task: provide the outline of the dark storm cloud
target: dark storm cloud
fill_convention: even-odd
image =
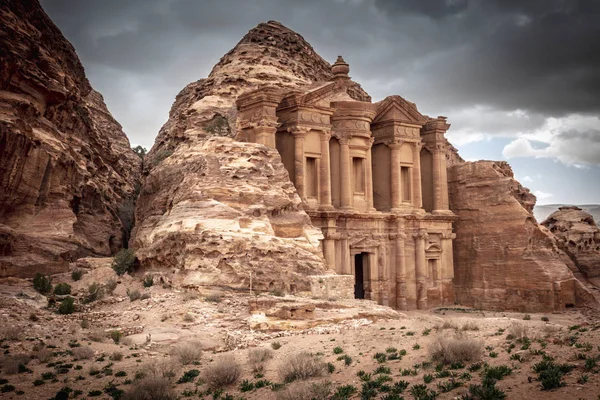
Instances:
[[[529,1],[505,0],[478,1],[472,0],[362,0],[298,1],[266,0],[246,1],[208,0],[85,0],[42,0],[42,5],[75,46],[94,86],[105,95],[108,105],[134,142],[149,145],[163,122],[176,93],[189,82],[206,76],[219,58],[237,43],[246,32],[260,22],[274,18],[303,35],[323,57],[331,61],[341,53],[352,66],[351,75],[366,88],[376,101],[389,94],[397,93],[417,103],[423,112],[457,117],[452,129],[457,133],[477,132],[494,135],[516,135],[525,129],[532,129],[548,117],[558,118],[574,113],[596,116],[600,111],[600,1],[533,0]],[[494,119],[505,116],[505,121],[490,129]]]

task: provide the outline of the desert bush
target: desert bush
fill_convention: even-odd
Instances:
[[[241,367],[232,356],[223,356],[218,360],[207,368],[206,369],[203,376],[205,380],[211,388],[221,388],[236,383],[240,376],[242,371]]]
[[[93,358],[95,354],[95,352],[91,347],[85,346],[80,346],[82,347],[77,347],[72,349],[73,356],[75,360],[87,360]]]
[[[49,349],[39,349],[34,355],[39,361],[41,363],[48,363],[53,357],[53,352]]]
[[[32,312],[31,314],[30,312],[29,319],[30,321],[35,322],[39,321],[39,318],[36,313]]]
[[[184,321],[186,322],[190,322],[190,323],[195,321],[195,317],[192,314],[186,313],[183,318]]]
[[[139,380],[145,377],[166,378],[172,381],[177,375],[179,367],[172,360],[168,359],[168,360],[153,361],[144,365],[136,375],[136,377],[140,376]]]
[[[322,376],[327,370],[327,364],[310,353],[302,352],[289,357],[279,368],[279,376],[286,382],[291,382],[299,379],[304,380],[313,377]]]
[[[135,260],[135,253],[130,249],[122,249],[113,257],[112,267],[118,275],[122,275],[126,273],[132,272]]]
[[[90,325],[88,320],[85,318],[83,318],[80,324],[81,328],[84,329],[88,329]]]
[[[481,385],[470,385],[469,390],[469,395],[465,395],[462,399],[483,400],[503,400],[506,398],[506,394],[500,389],[495,386],[496,381],[492,379],[488,379],[484,378]]]
[[[71,276],[72,280],[75,281],[79,281],[83,275],[84,273],[84,271],[82,270],[76,269],[72,271]]]
[[[438,336],[430,343],[429,352],[432,359],[437,362],[448,364],[456,362],[466,362],[478,360],[482,354],[483,343],[480,341],[464,337],[458,335],[453,337],[448,337]]]
[[[266,348],[255,348],[257,349],[252,349],[248,351],[248,357],[249,363],[254,373],[258,373],[263,372],[266,362],[272,358],[273,358],[273,350]]]
[[[75,309],[74,300],[74,298],[69,296],[70,297],[65,298],[61,301],[59,306],[58,311],[61,314],[65,314],[65,315],[73,313]]]
[[[458,328],[458,326],[454,321],[450,320],[445,320],[442,325],[439,325],[435,326],[435,329],[439,330],[440,329],[453,329],[457,330]]]
[[[57,295],[67,295],[71,294],[71,287],[69,284],[62,282],[64,283],[58,283],[54,288],[54,294]]]
[[[104,296],[104,288],[99,284],[95,282],[88,286],[88,293],[84,300],[85,303],[90,303],[100,299]]]
[[[153,277],[152,275],[146,275],[143,280],[143,286],[147,288],[153,286],[154,282]]]
[[[158,151],[152,159],[150,164],[152,167],[156,167],[158,165],[164,160],[169,157],[173,154],[173,151],[169,149],[164,149],[166,150],[162,150]]]
[[[151,297],[150,293],[146,292],[144,293],[142,293],[140,297],[140,300],[145,300],[151,298]]]
[[[0,336],[5,339],[13,341],[18,340],[21,338],[21,328],[17,326],[6,326],[0,329]]]
[[[277,400],[327,400],[330,396],[332,392],[332,383],[328,381],[320,381],[309,385],[302,383],[291,385],[282,390],[277,393]]]
[[[110,332],[110,336],[112,340],[113,340],[115,344],[119,344],[123,336],[122,332],[117,330],[114,330]]]
[[[478,325],[474,322],[473,321],[469,321],[469,322],[464,323],[461,329],[464,331],[478,331],[479,329]]]
[[[123,397],[124,400],[174,400],[178,398],[177,394],[173,388],[171,379],[159,376],[149,376],[135,381],[133,385],[126,391]]]
[[[522,340],[523,338],[527,337],[528,329],[524,324],[514,322],[508,329],[508,332],[509,336],[513,338],[518,340]]]
[[[2,369],[2,373],[10,375],[19,373],[23,368],[25,366],[29,363],[31,359],[28,355],[24,354],[15,354],[17,355],[8,356],[4,357],[1,362]]]
[[[107,337],[107,333],[104,330],[100,329],[92,329],[88,334],[88,339],[94,342],[101,342]]]
[[[185,302],[196,300],[200,297],[199,296],[198,293],[190,291],[183,292],[182,299]]]
[[[271,343],[271,347],[275,350],[279,350],[277,349],[281,348],[282,344],[280,342],[276,341]]]
[[[171,349],[171,355],[176,356],[183,365],[187,365],[200,360],[202,353],[202,344],[199,342],[185,342],[179,344],[175,346]]]
[[[127,293],[128,297],[129,296],[131,302],[138,300],[141,298],[141,294],[139,290],[134,290],[130,291],[128,288]]]
[[[51,292],[52,291],[52,287],[51,278],[43,275],[39,273],[37,273],[34,278],[33,281],[33,285],[35,290],[42,294],[46,294]]]
[[[118,284],[116,280],[112,279],[109,279],[105,285],[105,289],[108,294],[112,295]]]
[[[211,294],[205,297],[205,299],[206,301],[216,303],[220,303],[222,300],[222,298],[220,294]]]

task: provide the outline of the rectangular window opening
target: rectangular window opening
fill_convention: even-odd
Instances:
[[[317,159],[312,157],[306,157],[306,180],[305,184],[306,188],[306,196],[310,198],[318,198],[318,182]]]
[[[401,167],[401,174],[402,196],[402,201],[405,202],[411,202],[411,189],[410,168],[408,167],[403,167],[405,166]]]
[[[353,166],[354,186],[354,193],[365,193],[365,178],[364,163],[364,159],[357,157],[353,157],[352,162]]]

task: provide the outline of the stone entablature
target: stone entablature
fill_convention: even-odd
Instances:
[[[430,118],[419,113],[415,105],[398,96],[391,96],[377,103],[354,100],[347,92],[353,85],[348,75],[349,67],[340,56],[332,67],[333,79],[296,90],[286,90],[266,86],[238,97],[238,139],[260,143],[277,149],[313,224],[323,231],[322,251],[328,267],[338,274],[354,276],[354,297],[371,299],[403,310],[453,304],[452,222],[455,217],[448,207],[448,190],[446,174],[446,149],[444,135],[450,126],[444,117]]]

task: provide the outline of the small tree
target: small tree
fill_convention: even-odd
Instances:
[[[74,298],[70,297],[68,297],[62,300],[59,306],[58,311],[60,314],[72,314],[74,311]]]
[[[57,295],[67,295],[71,293],[71,287],[69,284],[65,283],[58,283],[54,288],[54,294]]]
[[[133,148],[132,149],[135,154],[143,160],[144,160],[144,158],[147,153],[147,149],[143,147],[140,145],[137,146]]]
[[[46,294],[52,291],[52,287],[51,278],[43,275],[39,273],[38,272],[34,278],[33,283],[33,285],[35,290],[42,294]]]
[[[122,275],[127,272],[132,272],[133,268],[133,265],[135,261],[135,253],[130,249],[122,249],[113,257],[112,267],[118,275]]]

